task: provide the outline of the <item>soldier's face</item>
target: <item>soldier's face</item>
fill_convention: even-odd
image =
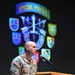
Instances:
[[[34,55],[37,49],[36,46],[36,44],[34,43],[30,45],[29,48],[30,51],[32,55]]]

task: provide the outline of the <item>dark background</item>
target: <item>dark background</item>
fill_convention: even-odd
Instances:
[[[69,1],[61,0],[49,0],[51,1],[47,0],[22,0],[24,1],[20,0],[1,0],[0,3],[0,39],[1,37],[0,42],[0,73],[1,73],[0,75],[10,75],[10,72],[9,71],[11,62],[14,57],[17,56],[17,49],[13,43],[12,45],[11,34],[11,30],[9,28],[9,17],[16,17],[15,10],[15,6],[17,3],[29,1],[35,2],[40,4],[48,8],[51,12],[50,15],[51,13],[51,18],[50,22],[57,24],[57,30],[58,28],[57,35],[55,37],[56,41],[55,39],[55,46],[51,51],[51,60],[49,60],[53,63],[54,67],[58,69],[60,71],[58,72],[71,73],[75,73],[75,2],[73,0]],[[57,71],[49,64],[41,61],[38,64],[38,71]]]

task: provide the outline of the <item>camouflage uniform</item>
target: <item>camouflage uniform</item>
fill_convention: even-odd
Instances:
[[[11,64],[11,68],[10,69],[11,75],[34,75],[35,73],[36,71],[37,73],[37,65],[36,61],[32,58],[31,63],[29,63],[29,62],[25,57],[23,54],[21,55],[20,55],[13,59],[12,63]]]

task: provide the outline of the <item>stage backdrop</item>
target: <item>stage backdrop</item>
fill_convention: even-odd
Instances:
[[[75,37],[75,33],[74,35],[75,30],[74,23],[74,18],[75,14],[74,9],[74,2],[70,1],[72,2],[67,1],[69,2],[61,1],[61,2],[57,0],[58,1],[48,1],[40,0],[42,1],[36,0],[37,1],[33,0],[21,1],[22,0],[17,1],[13,0],[12,1],[8,0],[9,1],[4,1],[2,0],[0,3],[0,10],[1,8],[0,15],[0,21],[1,31],[0,29],[1,37],[0,35],[1,39],[0,38],[1,42],[1,53],[1,74],[4,75],[10,75],[10,72],[9,72],[12,59],[17,56],[25,52],[24,47],[24,43],[31,40],[35,42],[36,42],[37,46],[37,51],[35,55],[33,56],[32,56],[36,61],[38,65],[38,72],[41,71],[54,71],[68,73],[75,73],[74,68],[75,70],[75,59],[74,61],[75,55],[74,56],[75,50],[74,45]],[[44,59],[40,58],[40,55],[46,58],[49,62],[45,61]]]

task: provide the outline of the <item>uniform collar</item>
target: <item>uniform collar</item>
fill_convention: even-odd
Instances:
[[[25,62],[30,63],[28,64],[33,63],[33,61],[32,57],[30,62],[26,57],[25,54],[22,54],[21,56]]]

